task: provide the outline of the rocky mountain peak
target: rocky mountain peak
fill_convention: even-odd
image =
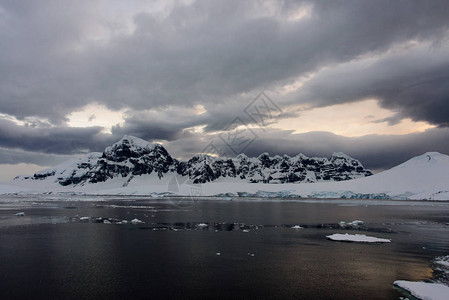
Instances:
[[[130,136],[124,136],[121,140],[115,143],[111,146],[106,148],[103,153],[103,157],[113,161],[119,162],[124,161],[130,158],[138,158],[142,156],[151,154],[155,155],[170,156],[166,150],[162,145],[155,143],[151,143],[136,137]]]

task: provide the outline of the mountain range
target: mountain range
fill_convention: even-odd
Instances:
[[[270,157],[266,152],[253,159],[242,154],[234,158],[221,158],[203,154],[196,155],[186,161],[181,161],[172,157],[162,145],[148,142],[131,136],[126,136],[102,152],[86,154],[82,157],[68,161],[55,167],[41,171],[29,176],[18,176],[5,185],[0,184],[0,194],[34,194],[51,193],[101,195],[147,195],[159,197],[170,196],[217,196],[228,199],[232,197],[279,197],[326,198],[409,199],[449,200],[449,156],[436,152],[429,152],[413,158],[393,168],[373,175],[358,161],[342,153],[335,153],[329,158],[308,157],[302,154],[291,157],[286,155]]]
[[[266,152],[253,159],[242,153],[234,158],[221,158],[199,153],[186,161],[180,161],[172,157],[162,145],[148,142],[132,136],[125,136],[119,141],[106,149],[101,153],[91,153],[77,159],[64,163],[53,168],[40,171],[31,176],[19,176],[15,180],[50,180],[58,183],[62,186],[92,184],[107,181],[116,178],[126,179],[125,186],[137,176],[155,174],[160,179],[167,176],[180,175],[188,178],[195,184],[210,182],[223,178],[236,178],[249,183],[291,183],[331,181],[343,181],[372,175],[371,171],[365,169],[359,161],[341,153],[334,153],[330,158],[310,157],[301,154],[291,157],[287,155],[270,157]]]

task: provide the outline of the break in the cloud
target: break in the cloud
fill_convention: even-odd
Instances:
[[[414,43],[393,49],[382,56],[374,58],[370,57],[342,64],[333,68],[318,73],[310,80],[305,83],[295,96],[293,103],[303,102],[307,103],[314,98],[312,106],[326,106],[372,98],[378,99],[382,107],[398,112],[396,116],[383,120],[395,124],[403,118],[410,118],[416,121],[425,121],[440,126],[449,127],[449,87],[447,83],[449,79],[449,43],[445,42],[438,45],[433,45],[429,42],[420,44]]]
[[[370,98],[390,113],[387,115],[361,107],[360,115],[372,114],[369,126],[360,126],[351,139],[339,135],[335,145],[332,133],[349,134],[336,129],[346,126],[323,113],[321,121],[331,133],[325,134],[309,133],[313,138],[304,142],[292,133],[287,137],[296,143],[297,152],[322,154],[343,149],[376,168],[384,168],[399,160],[387,155],[408,139],[411,150],[403,149],[402,159],[423,149],[413,138],[433,143],[426,145],[426,149],[447,152],[438,137],[445,138],[447,131],[428,128],[449,126],[449,18],[449,3],[445,1],[255,1],[225,0],[153,1],[147,4],[137,0],[123,1],[82,0],[78,1],[54,0],[41,2],[0,0],[0,148],[9,151],[26,151],[40,155],[55,154],[62,155],[101,150],[124,134],[132,134],[148,140],[164,141],[180,156],[186,156],[189,151],[182,146],[187,144],[193,149],[201,136],[207,139],[222,130],[236,117],[257,127],[242,111],[260,91],[265,90],[283,110],[283,114],[271,120],[266,131],[261,132],[253,153],[274,149],[270,145],[284,149],[269,132],[285,133],[287,128],[308,135],[299,127],[322,107],[331,109],[335,104],[362,103]],[[28,159],[17,157],[8,160],[0,158],[0,162],[29,163]],[[391,159],[375,159],[372,149],[377,149]],[[348,118],[346,127],[356,127],[359,122]]]

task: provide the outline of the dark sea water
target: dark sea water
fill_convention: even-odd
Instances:
[[[191,201],[184,199],[159,199],[135,197],[31,196],[1,196],[0,201],[0,299],[398,299],[402,294],[392,285],[395,280],[427,280],[432,278],[432,261],[436,256],[449,255],[449,203],[354,200],[335,200],[261,201],[253,199],[227,201],[207,199]],[[325,238],[332,233],[357,233],[391,239],[390,244],[367,244],[334,242]],[[342,228],[338,222],[364,220],[364,226]],[[141,224],[116,224],[120,220],[131,220],[135,218],[146,222]],[[100,218],[110,219],[111,224],[105,224]],[[304,229],[292,229],[292,225],[301,225]],[[15,216],[16,212],[24,212],[26,216]],[[92,217],[82,222],[80,217]]]

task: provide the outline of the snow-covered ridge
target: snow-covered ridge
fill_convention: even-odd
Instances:
[[[77,159],[69,161],[53,168],[40,171],[31,176],[19,177],[15,181],[45,180],[58,183],[64,186],[104,182],[117,178],[122,178],[126,180],[121,184],[126,187],[136,176],[149,175],[155,173],[159,179],[168,176],[178,175],[186,177],[194,183],[203,183],[226,179],[252,183],[272,183],[338,181],[348,180],[373,175],[370,171],[365,169],[359,161],[341,153],[334,153],[330,159],[324,158],[310,158],[302,154],[291,157],[287,155],[270,157],[268,153],[264,153],[255,158],[250,158],[242,154],[233,159],[212,157],[206,154],[197,154],[187,161],[179,161],[172,157],[162,145],[148,142],[132,136],[124,136],[121,140],[106,148],[103,153],[92,153]]]

